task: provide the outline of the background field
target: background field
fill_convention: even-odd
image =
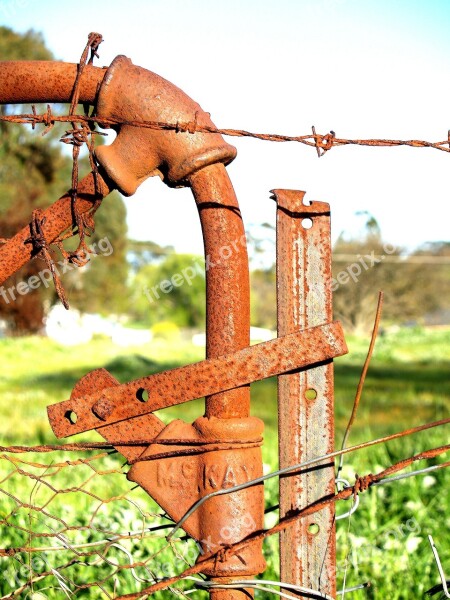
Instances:
[[[352,518],[338,523],[338,572],[340,586],[345,575],[347,587],[370,580],[373,587],[348,596],[354,598],[419,598],[439,580],[426,535],[432,533],[441,554],[444,568],[450,573],[448,544],[450,524],[449,503],[450,471],[443,471],[376,488],[361,496],[361,506]],[[45,338],[0,339],[2,362],[0,385],[0,437],[2,445],[52,443],[56,441],[46,420],[45,406],[69,397],[71,389],[78,379],[93,368],[103,366],[121,381],[202,359],[202,350],[180,339],[158,340],[139,348],[121,349],[100,338],[85,346],[65,349]],[[353,444],[405,428],[448,416],[450,403],[450,330],[403,329],[379,335],[359,414],[349,441]],[[395,461],[424,449],[449,443],[448,426],[348,456],[343,473],[352,483],[354,475],[378,471]],[[336,444],[340,446],[369,340],[349,338],[350,355],[336,360]],[[269,380],[252,385],[253,414],[264,419],[266,426],[264,460],[268,471],[277,467],[277,429],[276,380]],[[107,505],[102,514],[116,533],[133,528],[143,517],[129,498],[148,513],[146,524],[161,523],[157,508],[137,489],[126,498]],[[163,563],[177,573],[184,567],[164,546],[164,536],[132,543],[128,546],[134,557],[146,559],[157,548],[162,548],[151,564],[154,571]],[[85,495],[70,494],[52,505],[52,511],[80,525],[91,509],[91,499]],[[4,489],[9,489],[25,503],[32,492],[29,479],[17,473],[17,465],[3,459],[0,463]],[[99,494],[120,495],[132,487],[124,477],[115,472],[109,478],[101,476],[92,484]],[[6,595],[12,592],[12,575],[27,559],[25,555],[1,558],[0,591]],[[202,401],[197,401],[158,413],[167,422],[176,416],[190,422],[202,413]],[[0,530],[1,548],[24,545],[28,536],[22,531],[2,526]],[[269,566],[265,578],[276,579],[277,558],[276,539],[270,539],[265,548]],[[71,573],[73,580],[93,581],[107,567],[93,565]],[[135,582],[128,571],[118,579],[117,592],[131,591],[144,584]],[[63,469],[59,475],[59,487],[78,481],[77,475],[85,466],[75,469]],[[273,479],[266,487],[266,506],[277,503],[277,482]],[[31,523],[30,510],[22,506],[14,516],[36,530],[40,527]],[[0,498],[0,516],[3,520],[11,510],[11,499],[2,494]],[[98,587],[76,593],[81,598],[107,598]],[[64,598],[68,596],[53,578],[55,589],[42,591],[49,598]],[[68,459],[67,454],[39,455],[39,461],[49,464]],[[114,455],[101,459],[104,468],[120,469],[121,459]],[[78,441],[99,439],[93,432],[79,436]],[[35,583],[34,590],[53,584],[48,580]],[[47,560],[56,566],[61,558],[54,553]],[[276,522],[276,513],[267,515],[267,526]],[[167,591],[156,597],[169,598],[172,592]],[[28,461],[37,460],[37,455],[25,455]],[[17,577],[24,583],[30,574],[24,574]],[[112,589],[105,582],[105,588],[114,597]],[[341,513],[349,508],[345,505],[337,509]],[[196,592],[195,597],[203,597],[203,592]],[[86,476],[81,472],[79,482]]]

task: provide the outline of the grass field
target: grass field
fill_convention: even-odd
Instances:
[[[347,595],[352,598],[406,599],[423,597],[424,592],[438,582],[438,575],[427,540],[427,533],[433,534],[446,570],[450,574],[450,471],[442,470],[435,473],[380,487],[362,495],[360,508],[351,519],[338,522],[338,578],[341,586],[344,575],[347,587],[371,580],[372,588]],[[101,338],[85,346],[63,348],[44,338],[0,339],[1,372],[0,381],[0,440],[1,445],[51,443],[56,441],[47,422],[45,406],[68,398],[74,384],[87,372],[97,367],[105,367],[121,381],[202,359],[202,350],[180,341],[167,342],[156,340],[147,346],[123,350]],[[415,425],[450,416],[450,330],[405,329],[379,337],[364,393],[360,411],[350,439],[353,444]],[[92,518],[92,497],[86,493],[67,493],[47,498],[48,491],[20,471],[45,473],[49,481],[61,488],[83,484],[93,469],[88,465],[55,467],[76,456],[58,455],[20,455],[27,461],[52,466],[24,465],[3,459],[0,464],[3,481],[1,488],[28,505],[48,506],[48,512],[67,523],[81,525]],[[102,469],[114,471],[110,476],[96,476],[83,488],[102,497],[126,496],[108,504],[103,503],[95,517],[102,524],[82,538],[94,542],[109,533],[138,529],[142,524],[161,523],[156,506],[139,490],[129,491],[131,486],[122,475],[120,462],[115,455],[97,459]],[[344,475],[352,482],[355,475],[378,471],[395,461],[425,449],[449,443],[449,426],[351,455],[345,462]],[[20,506],[4,493],[0,496],[1,548],[26,545],[42,545],[43,538],[29,538],[28,529],[41,533],[52,530],[42,513],[36,517],[36,510]],[[350,354],[336,361],[336,445],[340,443],[351,408],[367,346],[367,340],[348,339]],[[253,414],[262,418],[267,426],[263,454],[267,469],[277,467],[277,427],[276,380],[268,380],[252,385]],[[1,558],[0,592],[5,595],[16,589],[30,577],[58,564],[64,552],[50,553],[41,566],[30,564],[31,554]],[[174,558],[173,551],[165,549],[164,535],[148,540],[125,544],[135,559],[146,560],[152,553],[160,552],[148,565],[158,572],[157,565],[169,565],[173,573],[183,570],[183,558]],[[100,577],[108,579],[112,566],[103,564],[72,566],[67,581],[94,581]],[[176,417],[190,422],[203,412],[202,402],[197,401],[158,413],[167,422]],[[69,594],[54,576],[33,584],[34,596],[38,600],[37,589],[47,598],[66,598]],[[77,592],[76,597],[92,599],[114,597],[110,578],[103,588],[88,588]],[[269,565],[265,578],[276,579],[277,550],[275,538],[264,547]],[[128,569],[117,577],[117,593],[141,588]],[[277,503],[277,481],[273,480],[266,485],[266,506]],[[76,441],[100,439],[91,432],[78,437]],[[111,547],[116,559],[126,564],[127,557]],[[72,543],[80,541],[80,532],[73,532]],[[24,529],[6,527],[4,522],[18,524]],[[273,524],[277,515],[269,514],[267,524]],[[172,593],[167,591],[155,598],[170,598]],[[18,597],[32,597],[25,589]],[[56,530],[61,523],[53,519],[52,526]],[[338,508],[339,513],[348,509],[346,505]],[[193,597],[205,597],[201,591]],[[261,594],[260,599],[274,596]]]

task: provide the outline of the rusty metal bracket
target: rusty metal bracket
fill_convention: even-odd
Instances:
[[[277,207],[277,273],[278,335],[286,335],[299,328],[311,327],[332,318],[330,215],[330,206],[323,202],[304,203],[305,192],[292,190],[274,190]],[[328,454],[334,450],[334,396],[332,359],[296,373],[280,375],[278,381],[279,419],[279,452],[280,468],[306,461],[314,457]],[[280,533],[280,572],[282,581],[308,587],[335,597],[336,588],[334,507],[330,505],[313,515]],[[334,462],[327,462],[300,476],[293,474],[280,479],[280,517],[288,516],[291,511],[301,509],[334,492]]]
[[[237,388],[265,378],[303,368],[345,354],[347,350],[340,322],[335,322],[303,330],[253,346],[216,359],[210,359],[138,379],[128,383],[104,389],[103,380],[105,370],[99,370],[102,381],[95,393],[80,397],[80,386],[76,386],[76,394],[67,400],[48,407],[48,417],[55,435],[63,437],[72,435],[151,413],[157,410],[206,396]],[[89,375],[91,389],[95,379],[95,371]]]

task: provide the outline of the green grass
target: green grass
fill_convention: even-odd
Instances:
[[[450,551],[448,545],[450,522],[449,499],[450,471],[442,470],[430,475],[376,488],[362,495],[359,509],[351,520],[338,521],[338,577],[340,585],[345,571],[347,587],[370,580],[374,587],[353,594],[348,598],[389,598],[393,600],[419,598],[439,580],[426,535],[432,533],[439,548],[444,568],[450,574]],[[146,346],[124,350],[101,338],[85,346],[63,348],[45,338],[0,339],[2,366],[0,378],[0,440],[2,445],[56,443],[46,419],[45,406],[68,398],[73,386],[83,375],[97,367],[105,367],[121,382],[165,369],[200,360],[203,351],[183,342],[168,343],[158,340]],[[359,414],[348,443],[352,444],[450,415],[450,331],[406,329],[380,336],[366,383]],[[116,471],[110,475],[92,477],[81,493],[65,492],[51,498],[51,492],[32,477],[33,473],[43,473],[43,468],[0,460],[0,472],[4,478],[0,487],[25,503],[43,506],[49,500],[48,513],[72,524],[87,525],[97,506],[100,526],[82,533],[73,532],[72,542],[101,540],[105,530],[124,531],[163,522],[154,503],[139,489],[131,492],[117,455],[95,460],[96,467]],[[448,443],[450,428],[446,427],[351,455],[345,460],[344,475],[353,482],[355,473],[377,472],[395,461],[425,449]],[[336,439],[339,446],[351,408],[368,341],[349,338],[350,354],[335,361]],[[277,467],[277,426],[276,381],[272,379],[252,385],[252,412],[264,420],[266,428],[263,461],[271,470]],[[35,532],[44,533],[59,523],[2,495],[0,499],[0,517]],[[163,530],[148,542],[124,543],[135,559],[148,558],[150,552],[161,552],[148,564],[156,569],[166,564],[175,572],[182,570],[183,562],[166,549]],[[48,468],[47,481],[60,490],[85,483],[93,472],[89,465],[66,466],[58,470],[54,466]],[[203,413],[202,401],[195,401],[158,413],[167,422],[177,417],[189,422]],[[77,565],[71,568],[71,577],[86,582],[108,576],[112,567],[104,562],[95,566]],[[0,578],[0,591],[6,595],[16,585],[8,574],[19,566],[18,560],[27,560],[27,555],[14,558],[0,558],[4,576]],[[28,542],[26,531],[0,525],[2,548],[24,545]],[[59,453],[50,455],[19,455],[28,462],[62,464],[79,456]],[[269,565],[265,578],[277,578],[277,546],[274,537],[264,546]],[[138,585],[128,570],[119,577],[120,591],[133,591]],[[272,479],[266,486],[266,506],[277,504],[277,481]],[[98,588],[89,588],[76,594],[85,599],[107,598]],[[108,557],[126,564],[128,558],[112,547]],[[105,499],[126,494],[122,499],[106,503],[96,500],[87,491]],[[57,591],[44,591],[48,598],[66,598],[59,587]],[[91,432],[78,436],[77,440],[99,440],[97,434]],[[69,551],[60,551],[57,560],[73,557]],[[275,517],[274,513],[267,518],[267,524],[273,524]],[[173,597],[169,591],[155,598]],[[33,545],[42,544],[42,539],[34,538]],[[348,510],[347,502],[338,512]],[[195,597],[205,597],[200,591]]]

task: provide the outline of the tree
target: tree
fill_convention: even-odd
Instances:
[[[160,264],[150,264],[141,268],[133,279],[132,285],[133,293],[132,308],[134,317],[147,324],[153,324],[159,321],[170,321],[181,327],[205,328],[205,291],[204,258],[195,255],[175,253],[167,256]]]
[[[30,220],[33,209],[39,206],[46,206],[54,200],[62,189],[63,177],[70,174],[70,162],[54,143],[54,133],[43,140],[41,136],[33,134],[24,126],[0,122],[0,217],[1,221],[0,236],[6,238],[12,236]],[[22,295],[13,293],[20,281],[26,281],[45,266],[38,260],[34,260],[22,268],[4,284],[6,290],[12,290],[0,300],[0,317],[6,319],[14,333],[35,332],[41,328],[44,313],[43,304],[46,288]],[[45,46],[41,35],[31,31],[24,34],[18,34],[5,27],[0,27],[0,48],[2,59],[15,60],[27,59],[46,60],[53,58],[50,52]],[[10,107],[0,107],[1,114],[11,112]]]
[[[384,291],[384,320],[401,324],[410,321],[420,321],[429,313],[448,305],[448,294],[442,293],[443,289],[449,289],[449,280],[448,271],[440,265],[427,268],[426,260],[419,261],[420,257],[425,260],[426,247],[408,255],[400,248],[383,241],[378,226],[374,227],[374,218],[369,216],[365,234],[350,239],[343,235],[336,242],[333,255],[333,276],[332,287],[334,294],[334,306],[335,316],[342,321],[346,332],[367,333],[373,324],[374,313],[378,291]]]

